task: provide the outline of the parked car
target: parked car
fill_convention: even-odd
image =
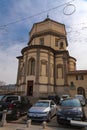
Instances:
[[[62,95],[60,99],[60,104],[61,104],[63,100],[68,99],[71,97],[68,95]]]
[[[6,95],[0,95],[0,100],[1,102],[2,98]]]
[[[79,100],[77,99],[65,99],[67,100],[63,100],[61,104],[59,110],[58,108],[57,117],[57,122],[60,124],[65,124],[70,123],[70,120],[83,121],[86,119],[85,111],[84,110]]]
[[[57,106],[53,100],[38,100],[28,111],[27,115],[28,119],[39,121],[50,121],[53,116],[57,113]]]
[[[57,95],[49,95],[48,98],[49,100],[53,100],[56,104],[59,104],[60,100],[60,97]]]
[[[7,118],[9,117],[12,118],[17,119],[21,116],[20,115],[27,113],[28,110],[31,106],[32,105],[29,100],[26,96],[12,95],[7,95],[5,96],[4,96],[0,102],[0,117],[2,117],[3,111],[3,110],[7,110]]]
[[[86,103],[85,99],[83,95],[75,95],[75,98],[80,100],[81,103],[84,107],[86,104]]]

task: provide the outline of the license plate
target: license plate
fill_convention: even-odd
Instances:
[[[33,117],[37,117],[39,115],[34,114],[30,115]]]
[[[34,117],[38,117],[37,113],[35,116],[34,114]]]

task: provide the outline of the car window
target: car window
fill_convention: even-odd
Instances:
[[[1,100],[8,102],[17,101],[18,99],[18,97],[16,96],[7,96],[9,97],[5,97]]]
[[[54,103],[55,102],[51,101],[51,105],[54,105]]]
[[[78,107],[82,105],[80,104],[79,100],[66,100],[64,101],[63,101],[61,105],[67,107],[67,106],[70,107]]]
[[[49,106],[49,102],[38,102],[33,106],[40,107],[48,107]]]

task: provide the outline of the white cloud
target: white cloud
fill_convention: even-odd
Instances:
[[[0,50],[0,81],[4,81],[8,84],[10,84],[14,83],[12,84],[16,83],[17,75],[18,61],[16,58],[16,57],[21,55],[21,53],[20,53],[22,48],[26,45],[25,44],[21,44],[21,46],[18,42],[18,44],[15,44],[4,50],[2,50],[4,49]]]

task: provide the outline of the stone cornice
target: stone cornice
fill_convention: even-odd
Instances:
[[[75,60],[76,61],[77,61],[76,58],[69,56],[69,58],[71,58]]]
[[[22,59],[24,57],[22,56],[19,56],[15,58],[19,59]]]
[[[28,46],[22,49],[21,53],[23,54],[25,51],[33,49],[38,49],[38,48],[42,49],[49,50],[52,52],[54,52],[54,49],[51,48],[47,46],[37,45],[30,45],[32,46]]]
[[[23,56],[23,53],[29,50],[34,49],[39,49],[37,48],[42,49],[48,50],[57,55],[57,54],[61,54],[65,53],[68,54],[68,51],[66,50],[62,51],[58,50],[58,51],[55,50],[50,47],[46,46],[42,45],[44,46],[40,45],[30,45],[32,46],[28,46],[24,48],[23,48],[21,52]]]
[[[66,74],[68,75],[72,75],[83,74],[87,74],[87,70],[77,70],[73,71],[70,71]]]

